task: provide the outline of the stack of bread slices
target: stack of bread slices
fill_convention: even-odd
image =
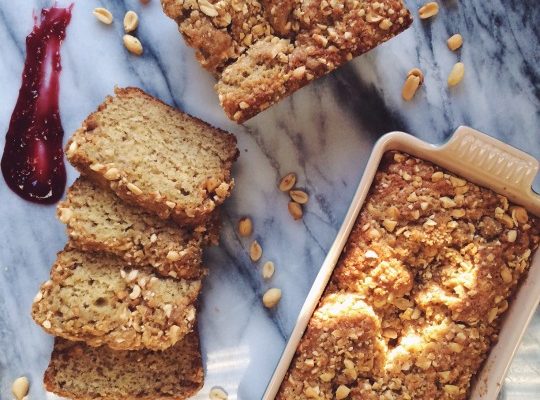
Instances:
[[[109,97],[84,122],[69,141],[66,154],[69,160],[82,174],[68,190],[66,199],[58,205],[58,217],[67,227],[69,241],[52,267],[50,279],[42,285],[33,303],[32,314],[35,321],[56,338],[52,357],[44,379],[47,390],[72,399],[186,399],[198,391],[204,380],[198,338],[196,304],[206,270],[202,265],[202,253],[205,246],[217,243],[219,236],[219,217],[216,209],[229,195],[232,189],[231,167],[238,155],[235,137],[174,109],[136,88],[116,89],[115,96]]]

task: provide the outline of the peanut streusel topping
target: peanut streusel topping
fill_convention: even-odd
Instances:
[[[466,399],[472,381],[496,340],[500,327],[500,317],[508,309],[508,302],[529,267],[531,255],[540,241],[538,221],[522,207],[511,204],[505,197],[455,176],[428,162],[398,152],[390,152],[385,155],[362,211],[357,220],[326,290],[326,295],[359,296],[376,318],[372,334],[386,345],[382,371],[374,369],[347,383],[350,399]],[[298,360],[311,350],[309,333],[316,321],[316,314],[325,312],[323,298],[302,340],[278,397],[286,400],[291,385],[290,378],[319,387],[317,395],[299,394],[295,399],[329,399],[342,382],[334,380],[323,384],[307,379],[309,373],[299,370]],[[339,324],[342,317],[329,318],[328,326]],[[348,351],[365,351],[360,347]]]
[[[335,69],[346,62],[398,34],[411,24],[412,18],[401,0],[349,0],[345,1],[325,0],[247,0],[161,0],[165,13],[178,23],[179,29],[189,45],[196,49],[196,55],[201,64],[219,79],[216,89],[223,107],[230,118],[238,122],[243,122],[313,80]]]

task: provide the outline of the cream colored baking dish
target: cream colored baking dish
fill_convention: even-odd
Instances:
[[[264,395],[263,400],[272,400],[276,395],[293,357],[305,329],[329,280],[331,275],[367,195],[384,153],[390,150],[398,150],[432,162],[470,181],[504,195],[514,202],[525,207],[535,215],[540,216],[540,196],[532,191],[532,185],[539,168],[538,160],[523,152],[468,127],[459,127],[448,142],[440,146],[429,144],[403,132],[394,132],[384,135],[375,145],[362,178],[343,223],[302,308],[295,327]],[[475,381],[470,400],[495,400],[502,385],[508,368],[529,322],[540,300],[540,257],[537,253],[533,258],[531,268],[516,297],[511,303],[502,326],[499,342],[493,347],[487,360]]]

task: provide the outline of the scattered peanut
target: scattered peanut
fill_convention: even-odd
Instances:
[[[209,17],[215,17],[219,15],[218,11],[217,10],[214,5],[207,0],[198,0],[199,8],[201,12],[202,12]]]
[[[125,33],[129,33],[135,31],[137,28],[139,23],[139,19],[137,13],[131,10],[130,10],[128,11],[127,11],[124,17],[123,24]]]
[[[458,395],[460,392],[459,387],[455,385],[450,385],[448,384],[443,386],[443,388],[445,392],[451,395]]]
[[[106,8],[98,7],[93,10],[93,15],[101,22],[108,25],[112,24],[113,20],[113,16],[111,12],[107,9]]]
[[[397,221],[386,219],[381,223],[388,232],[393,232],[394,230],[397,225]]]
[[[459,34],[453,34],[447,41],[448,48],[452,51],[455,51],[461,47],[463,43],[463,39],[461,35]]]
[[[210,390],[209,397],[212,400],[226,400],[228,399],[228,395],[222,388],[218,387],[214,387]]]
[[[259,243],[255,240],[256,241],[253,241],[250,247],[250,257],[253,262],[256,262],[260,260],[262,256],[263,251],[262,248]]]
[[[292,200],[300,204],[305,204],[308,202],[309,198],[308,194],[305,192],[301,190],[296,189],[290,191],[289,194]]]
[[[141,42],[135,37],[131,35],[127,34],[122,37],[124,38],[123,39],[124,45],[128,51],[135,55],[141,55],[143,52],[143,48]]]
[[[43,293],[42,291],[38,291],[38,292],[34,298],[33,301],[33,303],[37,303],[41,301],[43,298]]]
[[[275,269],[274,263],[271,261],[267,261],[263,266],[262,271],[262,275],[264,279],[269,279],[273,276]]]
[[[393,24],[391,20],[389,18],[385,18],[379,23],[379,27],[383,30],[387,30],[391,28]]]
[[[67,224],[71,218],[73,214],[73,212],[71,209],[67,208],[60,208],[58,209],[59,215],[59,219],[62,223]]]
[[[407,77],[411,75],[416,76],[420,79],[420,85],[422,85],[424,81],[424,75],[422,71],[418,68],[413,68],[407,73]]]
[[[513,243],[516,241],[517,237],[517,230],[513,229],[514,230],[509,230],[507,234],[507,238],[508,242]]]
[[[417,76],[413,75],[409,75],[406,79],[402,89],[402,98],[406,101],[410,101],[414,96],[417,90],[420,85],[420,78]]]
[[[437,171],[432,174],[431,179],[432,182],[438,182],[443,180],[444,178],[444,173],[441,171]]]
[[[268,308],[272,308],[276,306],[279,302],[282,294],[280,289],[276,288],[271,288],[264,293],[262,301],[263,301],[264,306]]]
[[[141,288],[139,285],[135,284],[133,288],[131,293],[129,295],[130,299],[134,300],[138,298],[141,294]]]
[[[288,208],[289,212],[295,220],[297,220],[301,219],[303,215],[302,206],[296,202],[292,201],[288,203]]]
[[[110,180],[118,180],[120,177],[120,171],[116,168],[113,167],[113,168],[108,169],[104,175],[105,179]]]
[[[149,3],[151,1],[149,0],[140,0],[140,4],[141,3],[145,5]]]
[[[341,385],[336,389],[335,398],[338,400],[342,400],[346,398],[349,394],[351,390],[346,386],[345,385]]]
[[[174,262],[180,260],[181,258],[181,256],[179,252],[173,250],[169,250],[166,256],[167,260]]]
[[[290,173],[286,175],[280,180],[279,187],[279,189],[284,192],[287,192],[293,188],[296,182],[296,176],[294,173]]]
[[[464,64],[461,62],[457,62],[453,67],[449,75],[447,80],[448,84],[449,87],[455,86],[460,83],[464,76]]]
[[[23,376],[16,379],[15,380],[12,385],[12,392],[14,396],[15,396],[17,400],[21,400],[28,394],[29,388],[29,381],[27,377]]]
[[[67,156],[70,157],[75,153],[78,147],[78,145],[76,141],[72,141],[70,144],[66,153]]]
[[[130,182],[131,183],[127,183],[127,189],[131,192],[136,195],[138,195],[142,194],[142,190],[134,184]]]
[[[247,237],[251,235],[253,231],[253,225],[251,219],[248,217],[244,217],[239,220],[238,225],[238,231],[240,235],[240,236]]]
[[[513,279],[513,276],[511,270],[507,267],[503,266],[500,271],[501,277],[504,283],[511,283]]]
[[[524,224],[528,222],[528,214],[525,208],[521,207],[514,207],[512,210],[512,217],[516,222],[516,224]]]
[[[438,3],[433,1],[434,2],[429,2],[424,4],[419,10],[419,17],[422,19],[426,19],[434,16],[438,14],[439,10],[439,6]]]
[[[89,168],[93,171],[98,172],[105,168],[106,167],[102,164],[98,163],[93,163],[95,164],[91,164]]]

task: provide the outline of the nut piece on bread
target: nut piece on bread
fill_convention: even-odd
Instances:
[[[386,345],[382,339],[380,322],[371,307],[365,303],[358,294],[346,293],[331,294],[322,299],[320,308],[315,312],[297,349],[293,360],[276,398],[278,400],[299,400],[317,398],[330,400],[335,398],[335,390],[338,384],[348,387],[366,372],[384,374],[384,368]]]
[[[252,0],[244,2],[161,0],[165,13],[177,22],[180,31],[189,45],[195,49],[197,60],[219,79],[216,88],[221,104],[230,119],[242,123],[315,79],[324,75],[400,33],[412,23],[412,17],[401,0],[379,0],[322,2],[318,0],[297,1],[291,0]]]
[[[56,338],[50,363],[45,373],[44,382],[47,390],[60,396],[78,400],[123,400],[127,399],[148,400],[183,400],[191,397],[203,386],[203,371],[197,331],[187,335],[184,339],[168,349],[160,352],[146,350],[132,351],[116,351],[104,346],[95,348],[80,342],[73,342],[60,338]]]
[[[156,214],[164,219],[171,218],[183,225],[195,226],[207,223],[213,210],[229,196],[234,183],[231,174],[231,168],[238,155],[234,136],[173,108],[137,88],[117,89],[114,96],[108,98],[83,122],[83,126],[74,133],[66,148],[66,154],[69,160],[79,171],[99,184],[109,187],[122,199]]]
[[[202,246],[208,243],[217,241],[218,232],[218,224],[211,220],[208,227],[203,225],[194,229],[181,227],[170,221],[161,220],[156,216],[141,209],[127,204],[112,192],[95,184],[83,175],[68,189],[66,199],[58,205],[57,213],[60,220],[66,224],[71,246],[84,251],[101,251],[120,257],[130,265],[137,266],[153,266],[160,275],[189,279],[200,278],[205,270],[201,268],[202,256]]]
[[[104,344],[116,350],[137,350],[141,349],[162,350],[171,347],[192,330],[195,322],[195,302],[201,287],[201,280],[180,280],[156,276],[154,269],[150,267],[136,269],[125,266],[125,262],[118,258],[101,254],[84,253],[74,249],[68,249],[59,253],[51,272],[51,279],[42,285],[32,307],[32,317],[48,333],[75,341],[83,341],[92,346],[100,346]]]

